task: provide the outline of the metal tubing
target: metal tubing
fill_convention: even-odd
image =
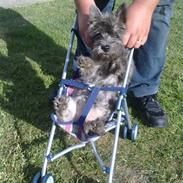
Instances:
[[[69,45],[67,51],[65,62],[62,75],[62,79],[65,79],[67,75],[67,70],[70,59],[70,57],[71,53],[74,40],[75,35],[74,31],[71,31],[71,37],[69,43]],[[57,96],[61,96],[62,95],[63,87],[60,87],[57,93]],[[75,18],[72,28],[73,30],[76,26],[76,18]]]
[[[62,75],[62,79],[65,79],[67,74],[67,69],[70,58],[72,48],[75,35],[74,31],[71,31],[71,38],[70,39],[68,48],[65,61],[64,67]],[[76,26],[76,17],[75,19],[72,27],[75,28]]]
[[[68,148],[53,156],[50,160],[53,161],[58,158],[73,150],[76,149],[78,149],[83,147],[87,144],[85,143],[79,143],[81,144],[77,144]]]
[[[93,149],[93,152],[100,166],[100,167],[102,171],[105,165],[103,161],[98,153],[94,142],[92,141],[90,142]]]
[[[126,98],[122,99],[124,100],[124,110],[127,122],[128,128],[129,129],[133,128],[132,127],[132,125],[131,120],[129,115],[127,103]]]
[[[44,160],[43,167],[42,168],[41,177],[42,177],[46,174],[46,170],[48,162],[48,156],[50,153],[53,140],[56,128],[56,125],[54,121],[53,121],[51,130],[49,138],[48,144],[45,155]]]
[[[123,84],[123,87],[126,88],[127,83],[129,75],[129,74],[131,67],[131,66],[133,59],[134,48],[132,49],[131,49],[128,60],[127,70],[125,76]]]
[[[120,125],[122,112],[121,110],[119,111],[118,112],[117,122],[115,132],[115,137],[113,147],[113,151],[112,153],[111,164],[109,178],[108,183],[112,183],[114,169],[116,157],[117,148],[119,137]]]
[[[60,87],[59,88],[57,93],[57,97],[58,97],[62,96],[63,86],[62,86]]]
[[[117,110],[121,110],[121,105],[123,98],[124,100],[124,95],[120,95],[118,100],[117,109]]]

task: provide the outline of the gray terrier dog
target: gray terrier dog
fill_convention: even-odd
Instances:
[[[93,44],[91,52],[91,57],[80,56],[77,60],[77,64],[80,72],[80,77],[76,80],[85,83],[89,83],[95,86],[112,86],[117,87],[121,86],[122,82],[124,78],[127,66],[128,56],[128,50],[123,47],[122,42],[122,36],[125,30],[126,8],[124,4],[119,7],[116,13],[101,13],[97,7],[93,6],[90,8],[89,21],[89,36],[92,38]],[[105,130],[105,125],[115,107],[117,96],[118,95],[116,92],[104,91],[100,91],[93,105],[88,114],[84,124],[84,130],[86,134],[89,132],[93,132],[99,135],[103,135]],[[60,120],[65,122],[78,120],[80,116],[88,97],[88,91],[84,90],[75,89],[71,96],[66,96],[56,97],[54,101],[54,108],[57,116]]]

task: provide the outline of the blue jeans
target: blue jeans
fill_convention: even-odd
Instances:
[[[155,10],[153,14],[151,26],[147,41],[145,44],[138,49],[136,49],[134,53],[134,57],[135,67],[132,79],[130,84],[129,89],[136,97],[140,97],[157,93],[159,88],[160,82],[160,77],[164,67],[166,58],[166,47],[168,36],[170,21],[172,14],[172,9],[174,0],[160,0],[160,1]],[[115,0],[109,0],[108,5],[102,11],[111,11]],[[77,55],[82,54],[83,50],[79,48],[80,44],[78,41]]]
[[[143,46],[138,49],[136,49],[134,54],[135,68],[129,89],[136,97],[140,97],[157,93],[159,88],[160,82],[160,77],[164,67],[166,59],[166,48],[168,36],[170,21],[170,19],[172,15],[172,8],[174,0],[160,0],[160,2],[156,8],[153,14],[151,26],[147,41],[144,46]]]

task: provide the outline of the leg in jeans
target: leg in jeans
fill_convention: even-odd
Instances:
[[[166,47],[168,34],[169,30],[170,18],[172,14],[172,12],[173,0],[160,0],[159,4],[155,10],[153,15],[151,27],[148,39],[145,45],[135,51],[134,57],[135,63],[136,68],[135,69],[130,87],[130,89],[136,97],[140,97],[154,94],[158,92],[160,81],[160,76],[162,72],[165,62],[166,58]]]
[[[172,8],[174,0],[160,0],[159,4],[156,8],[153,15],[151,27],[147,42],[146,41],[145,45],[135,51],[134,57],[135,65],[136,66],[130,86],[129,90],[134,94],[134,102],[137,108],[141,110],[142,119],[148,126],[157,127],[165,127],[167,123],[167,118],[158,101],[157,100],[155,95],[158,91],[160,83],[160,77],[163,70],[166,58],[166,47],[169,29],[171,14],[172,16]]]

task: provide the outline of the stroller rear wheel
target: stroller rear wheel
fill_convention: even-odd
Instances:
[[[123,126],[122,131],[122,138],[124,139],[128,139],[132,141],[133,142],[135,142],[137,138],[138,126],[137,124],[134,124],[130,130],[127,125]]]
[[[131,139],[130,140],[134,142],[136,141],[137,137],[138,128],[138,124],[134,124],[132,127],[131,132]]]
[[[41,172],[38,172],[34,177],[32,183],[54,183],[54,179],[52,175],[53,174],[46,174],[42,179],[41,176]]]

